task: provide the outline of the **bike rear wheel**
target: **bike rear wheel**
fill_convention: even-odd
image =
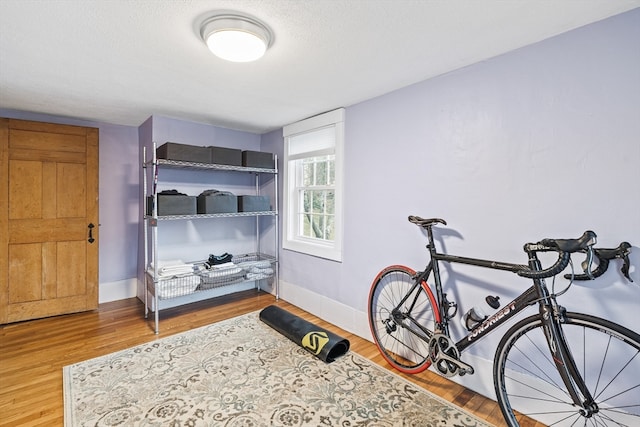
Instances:
[[[411,374],[422,372],[430,366],[429,355],[429,341],[433,334],[436,322],[440,321],[435,299],[430,289],[425,282],[417,283],[415,279],[416,272],[407,267],[398,265],[388,267],[380,272],[375,279],[371,288],[368,303],[368,309],[370,329],[375,342],[383,357],[395,368],[404,373]]]
[[[640,335],[612,322],[592,316],[576,313],[566,313],[566,322],[562,324],[562,329],[577,367],[598,407],[597,412],[586,418],[574,404],[559,375],[551,356],[539,316],[531,316],[517,323],[503,337],[497,349],[494,364],[494,380],[497,399],[503,415],[509,426],[520,426],[517,412],[549,425],[560,426],[625,426],[640,425]]]

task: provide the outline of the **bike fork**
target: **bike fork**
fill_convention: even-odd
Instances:
[[[556,368],[568,392],[576,407],[580,408],[582,416],[589,418],[599,410],[597,405],[594,400],[577,368],[575,361],[568,346],[562,329],[562,325],[565,311],[564,307],[557,305],[556,300],[550,297],[551,303],[541,305],[541,311],[546,339]]]

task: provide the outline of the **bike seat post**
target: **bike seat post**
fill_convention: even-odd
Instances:
[[[424,227],[427,231],[428,243],[427,248],[430,255],[430,262],[429,264],[433,273],[433,278],[438,301],[444,301],[446,298],[444,294],[440,277],[439,266],[437,256],[437,252],[433,236],[432,225],[430,224]],[[439,307],[441,317],[444,321],[437,325],[437,328],[441,329],[444,334],[449,335],[449,330],[448,321],[449,315],[448,311],[449,307],[443,305]]]
[[[428,243],[427,247],[429,250],[431,255],[435,254],[435,249],[433,233],[431,225],[425,227],[426,231],[427,231]]]

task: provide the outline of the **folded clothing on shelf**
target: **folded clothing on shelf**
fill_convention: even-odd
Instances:
[[[232,262],[227,262],[227,263],[210,266],[208,270],[203,272],[203,277],[216,278],[223,278],[240,273],[244,273],[243,269]]]
[[[187,295],[194,292],[200,284],[201,280],[200,276],[194,274],[196,270],[194,264],[184,262],[180,260],[167,260],[158,262],[157,274],[155,284],[155,291],[159,299],[167,299]],[[154,266],[152,262],[147,270],[150,275],[154,275]]]
[[[262,260],[260,261],[250,261],[239,263],[238,265],[247,271],[246,278],[248,280],[258,280],[265,279],[270,277],[275,273],[271,265],[271,262],[267,260]]]
[[[159,261],[158,266],[157,273],[159,277],[163,277],[167,278],[177,276],[182,276],[189,275],[194,273],[194,264],[184,262],[180,260],[169,260],[165,261]],[[150,273],[154,271],[154,266],[151,262],[149,269]]]
[[[210,266],[209,269],[215,271],[223,271],[235,268],[238,268],[238,266],[232,262],[227,262],[225,263],[213,265]]]

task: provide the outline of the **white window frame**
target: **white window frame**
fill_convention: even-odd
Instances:
[[[284,168],[283,175],[284,179],[283,216],[283,229],[282,248],[340,262],[342,261],[343,241],[343,195],[344,131],[345,109],[341,108],[288,125],[283,128],[284,146]],[[300,135],[329,127],[333,127],[335,134],[334,156],[335,176],[334,202],[335,206],[334,228],[334,238],[333,242],[310,239],[298,235],[299,225],[299,217],[296,211],[298,195],[296,191],[295,171],[290,169],[294,160],[290,160],[289,152],[290,140]],[[313,157],[316,153],[310,152],[308,157]]]

